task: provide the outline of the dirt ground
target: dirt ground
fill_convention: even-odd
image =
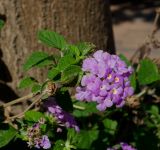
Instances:
[[[131,3],[130,1],[126,2],[118,3],[114,4],[112,3],[111,7],[113,22],[113,27],[115,42],[117,54],[122,53],[128,57],[129,58],[130,58],[136,49],[143,44],[146,38],[151,32],[152,31],[154,18],[156,14],[155,9],[159,7],[160,7],[160,0],[156,1],[152,1],[140,3]],[[152,57],[160,58],[160,49],[154,49],[151,54]],[[160,32],[156,33],[158,39],[160,39]]]

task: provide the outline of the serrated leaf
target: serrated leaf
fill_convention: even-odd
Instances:
[[[106,130],[105,131],[113,135],[115,132],[118,124],[117,121],[115,121],[110,119],[106,119],[102,121],[104,122],[103,123]]]
[[[34,84],[32,87],[32,93],[36,93],[41,92],[41,88],[42,86],[38,84]]]
[[[150,84],[160,79],[160,75],[159,74],[158,69],[155,63],[154,64],[151,60],[147,59],[145,59],[140,62],[140,67],[138,71],[138,80],[141,85]]]
[[[26,111],[24,119],[28,121],[34,122],[38,122],[39,119],[44,117],[44,115],[40,112],[35,111],[31,110],[27,112]]]
[[[78,75],[81,71],[81,67],[76,65],[72,65],[70,66],[64,70],[61,78],[62,81],[68,80]]]
[[[1,30],[4,25],[5,24],[3,20],[0,19],[0,28]]]
[[[38,32],[38,39],[44,44],[48,45],[48,46],[63,50],[66,45],[67,42],[65,41],[64,37],[55,32],[47,30],[42,30]]]
[[[68,67],[76,62],[75,58],[73,56],[69,55],[66,55],[60,59],[58,64],[57,67],[58,69],[62,71],[66,69]]]
[[[14,138],[17,133],[17,132],[13,127],[9,127],[9,128],[4,130],[0,130],[0,148],[5,146],[6,145]]]
[[[31,56],[27,59],[26,63],[23,65],[23,69],[26,71],[39,64],[43,62],[44,60],[45,62],[48,57],[49,59],[49,55],[47,53],[40,51],[35,51],[37,52],[33,52]]]
[[[48,73],[48,78],[52,80],[53,79],[61,72],[56,68],[53,68],[49,70]]]
[[[30,87],[35,83],[37,82],[34,78],[30,77],[25,77],[27,78],[22,79],[19,84],[19,88],[25,88]]]
[[[64,55],[70,55],[78,57],[80,54],[80,52],[77,46],[75,45],[68,45],[64,53]]]
[[[81,42],[83,43],[79,43],[75,46],[77,46],[82,56],[84,56],[88,54],[90,52],[95,48],[95,45],[91,43]]]

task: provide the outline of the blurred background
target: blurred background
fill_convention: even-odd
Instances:
[[[154,19],[156,15],[156,10],[160,5],[160,1],[158,0],[112,0],[110,1],[111,5],[112,19],[114,33],[116,49],[117,53],[122,53],[128,57],[128,58],[132,58],[131,57],[135,51],[137,49],[145,42],[146,38],[151,32],[153,28],[153,25]],[[152,57],[156,57],[156,58],[160,56],[160,50],[153,50],[151,54]],[[160,36],[160,32],[157,32],[157,36]]]

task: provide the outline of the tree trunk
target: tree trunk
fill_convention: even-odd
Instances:
[[[1,61],[7,66],[5,70],[0,74],[6,72],[4,81],[13,89],[20,95],[24,94],[17,89],[17,85],[19,81],[25,74],[22,69],[22,65],[27,57],[31,54],[32,51],[39,50],[44,50],[50,52],[54,50],[45,47],[37,41],[36,34],[39,29],[50,29],[64,35],[68,41],[75,42],[82,41],[86,41],[94,43],[97,47],[97,49],[101,49],[110,50],[110,52],[114,52],[113,36],[112,32],[111,19],[109,5],[108,0],[0,0],[0,17],[6,20],[5,25],[0,34],[0,50],[3,56]],[[43,71],[36,70],[34,73],[41,81],[45,76]]]

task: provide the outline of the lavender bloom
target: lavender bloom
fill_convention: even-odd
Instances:
[[[51,144],[48,138],[48,136],[44,135],[41,137],[34,138],[34,144],[36,148],[41,149],[39,148],[48,149],[51,147]]]
[[[126,143],[121,142],[120,144],[122,148],[122,150],[137,150],[134,148],[130,145],[129,145]]]
[[[112,147],[113,148],[108,148],[105,150],[116,150],[120,149],[125,150],[137,150],[134,148],[130,145],[129,145],[126,143],[121,142],[120,144],[120,148]]]
[[[130,85],[129,76],[132,74],[133,70],[132,68],[127,66],[124,61],[122,61],[119,57],[115,55],[111,55],[108,53],[101,50],[99,50],[93,54],[93,57],[85,59],[83,62],[82,67],[83,72],[84,70],[84,75],[82,78],[81,82],[81,86],[76,88],[77,93],[75,95],[78,100],[83,101],[88,101],[88,102],[92,101],[96,101],[97,103],[97,109],[101,111],[103,111],[107,108],[113,106],[111,105],[116,105],[116,107],[122,107],[125,103],[125,99],[133,94],[133,89]]]
[[[50,113],[54,114],[53,115],[56,119],[59,125],[66,126],[68,128],[73,128],[78,132],[80,131],[79,127],[78,127],[76,122],[73,116],[67,112],[62,109],[57,103],[55,99],[50,97],[51,98],[47,98],[49,99],[46,103],[45,105]]]
[[[43,135],[41,140],[40,145],[43,149],[49,149],[51,146],[51,144],[48,138],[48,136],[44,135]]]
[[[41,148],[45,149],[49,149],[51,146],[51,144],[49,140],[47,135],[41,135],[41,133],[40,126],[45,123],[45,121],[42,117],[42,119],[40,119],[38,123],[36,123],[31,127],[29,127],[27,131],[28,139],[28,146],[30,147],[34,147],[39,149]]]

